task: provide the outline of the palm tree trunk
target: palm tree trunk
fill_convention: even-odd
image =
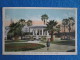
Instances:
[[[69,31],[69,41],[70,39],[70,29]]]
[[[71,31],[70,33],[71,28],[69,24],[69,41],[70,39],[70,35]]]
[[[45,18],[44,20],[44,25],[45,23]]]
[[[64,26],[64,40],[65,38],[65,24]]]
[[[53,30],[51,33],[51,41],[53,41]]]
[[[22,35],[23,35],[21,31],[21,39],[21,41],[23,36]]]

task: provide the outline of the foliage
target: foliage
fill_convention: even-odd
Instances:
[[[53,21],[48,22],[47,24],[46,31],[47,29],[50,34],[51,36],[51,41],[53,41],[53,33],[57,30],[56,25],[57,25],[57,21],[51,20]]]
[[[46,36],[41,36],[41,40],[42,42],[46,42]]]
[[[27,21],[27,26],[32,26],[32,21],[30,20]],[[30,33],[30,27],[29,29],[29,33]],[[29,35],[30,35],[31,34],[29,34]]]
[[[33,36],[29,36],[30,40],[34,40]]]
[[[70,18],[64,19],[63,18],[62,22],[64,29],[64,40],[65,38],[65,32],[66,26],[68,28],[69,32],[69,41],[70,39],[70,34],[71,28],[72,30],[74,23],[75,25],[75,21],[73,17],[68,17]],[[72,25],[72,28],[71,27]]]
[[[68,19],[63,19],[62,22],[62,23],[65,27],[68,23]]]
[[[63,19],[62,22],[64,29],[64,40],[65,38],[65,30],[66,26],[68,23],[68,19]]]
[[[70,39],[70,33],[72,28],[70,27],[73,26],[75,23],[75,21],[73,17],[69,17],[68,20],[68,24],[69,36],[69,41]]]
[[[57,21],[51,20],[53,21],[51,21],[46,24],[48,26],[46,28],[49,32],[57,30],[56,29],[55,25],[56,26],[57,25]]]
[[[27,21],[27,26],[32,26],[32,21],[30,20]]]
[[[44,21],[44,25],[45,23],[45,21],[49,19],[47,18],[49,18],[47,14],[45,14],[41,16],[41,20]]]
[[[60,25],[57,25],[56,27],[57,29],[56,30],[58,34],[57,35],[59,38],[60,36]]]
[[[75,23],[75,21],[73,17],[69,17],[68,20],[68,30],[71,30],[71,25],[72,27]]]
[[[9,33],[8,31],[8,36],[12,37],[10,38],[12,38],[13,36],[16,41],[18,37],[22,35],[22,28],[24,25],[25,24],[21,24],[22,20],[21,18],[21,20],[15,23],[10,24],[9,28],[10,27]],[[23,19],[23,21],[24,21],[24,20]]]

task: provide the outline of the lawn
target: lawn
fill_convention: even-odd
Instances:
[[[27,40],[15,40],[17,41],[13,40],[6,40],[5,43],[16,42],[27,42]]]
[[[58,41],[54,41],[50,43],[61,45],[66,45],[75,46],[75,40],[62,40]]]
[[[41,44],[31,43],[13,43],[11,44],[5,44],[5,51],[11,52],[12,51],[26,51],[38,49],[45,47],[45,46]]]

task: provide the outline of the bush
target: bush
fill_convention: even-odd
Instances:
[[[30,40],[34,40],[33,36],[29,36],[30,38]]]
[[[46,36],[42,36],[41,39],[42,42],[46,42]]]

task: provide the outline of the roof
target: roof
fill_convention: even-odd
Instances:
[[[30,28],[45,28],[47,26],[45,25],[32,25],[34,26],[30,26]]]

